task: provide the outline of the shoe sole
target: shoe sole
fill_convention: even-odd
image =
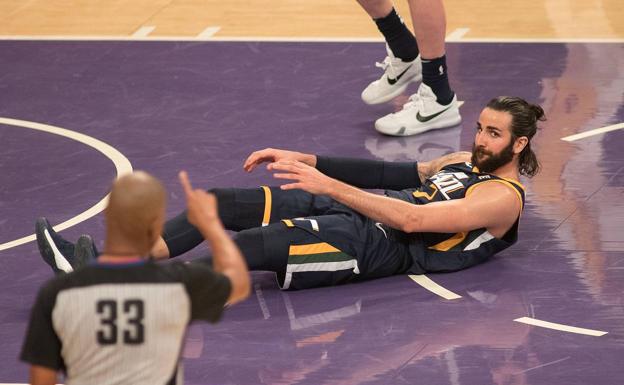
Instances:
[[[402,127],[394,132],[387,132],[382,130],[375,125],[375,130],[385,135],[392,136],[400,137],[405,136],[411,136],[423,133],[431,130],[447,128],[456,126],[461,123],[461,115],[452,116],[442,119],[438,119],[432,124],[425,127],[414,128],[410,129],[406,127]]]
[[[55,273],[67,272],[71,272],[73,269],[69,262],[58,249],[55,244],[49,230],[53,228],[45,218],[37,218],[35,233],[40,254],[46,263],[53,269]]]

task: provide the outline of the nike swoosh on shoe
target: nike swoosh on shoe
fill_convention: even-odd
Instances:
[[[420,110],[417,114],[416,117],[419,122],[424,123],[429,121],[440,115],[449,109],[452,106],[448,106],[447,108],[436,113],[430,115],[424,116],[420,114]]]
[[[401,78],[411,67],[411,65],[410,65],[401,73],[394,79],[392,79],[388,77],[387,80],[390,85],[393,85],[397,83]]]

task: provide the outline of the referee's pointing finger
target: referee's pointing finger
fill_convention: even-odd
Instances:
[[[188,177],[188,175],[186,171],[180,171],[179,174],[179,179],[182,186],[184,190],[186,195],[188,196],[192,194],[192,187]]]

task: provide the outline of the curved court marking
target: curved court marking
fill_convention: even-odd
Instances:
[[[567,332],[587,335],[592,336],[602,336],[608,333],[608,332],[590,329],[588,329],[550,322],[528,317],[523,317],[514,319],[514,321],[540,327]]]
[[[561,138],[561,140],[567,141],[569,142],[574,141],[588,137],[608,132],[620,129],[624,129],[624,122],[616,124],[583,132]]]
[[[0,124],[22,127],[50,133],[68,138],[87,145],[95,149],[100,152],[112,161],[116,169],[117,176],[127,173],[132,172],[133,168],[129,160],[123,154],[113,147],[101,141],[90,136],[66,129],[45,124],[22,120],[0,117]],[[72,218],[53,227],[57,232],[66,229],[84,221],[98,214],[105,208],[109,194],[108,194],[93,206]],[[0,251],[30,242],[35,240],[35,235],[34,234],[12,241],[0,244]]]
[[[461,298],[461,296],[457,294],[452,292],[436,283],[424,275],[408,275],[412,280],[424,288],[435,294],[448,300],[452,300]]]

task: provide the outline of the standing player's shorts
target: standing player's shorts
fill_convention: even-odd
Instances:
[[[269,224],[261,229],[267,254],[288,252],[286,271],[282,274],[278,272],[278,281],[282,289],[291,290],[334,285],[406,273],[412,265],[412,260],[406,240],[401,238],[403,234],[380,224],[325,196],[316,196],[300,190],[284,191],[278,188],[264,187],[266,196],[265,203],[265,220]]]

